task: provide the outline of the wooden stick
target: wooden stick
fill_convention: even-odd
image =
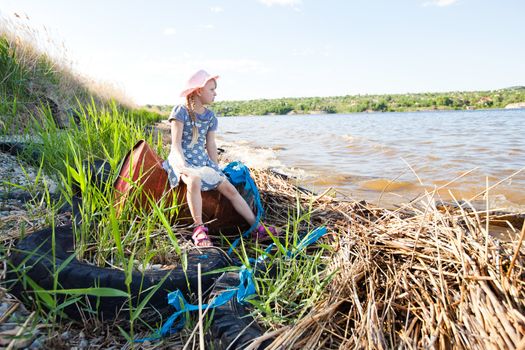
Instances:
[[[489,223],[490,219],[489,212],[489,180],[487,175],[486,180],[486,190],[485,194],[486,198],[486,213],[485,234],[485,255],[484,257],[486,262],[488,263],[488,252],[489,232]]]
[[[198,323],[197,326],[195,326],[188,338],[183,348],[183,350],[187,350],[190,342],[191,340],[194,336],[199,327]],[[208,301],[208,306],[204,311],[202,317],[204,317],[210,309],[210,307],[215,297],[213,299]]]
[[[198,323],[199,329],[199,340],[200,350],[204,350],[205,348],[204,339],[203,322],[202,301],[202,293],[201,272],[201,265],[202,264],[198,263],[198,292],[199,314],[199,319]]]
[[[507,277],[510,278],[510,275],[512,271],[516,260],[520,251],[522,243],[525,237],[525,221],[522,227],[519,241],[518,243],[511,262],[509,268],[507,272]]]
[[[29,324],[36,313],[34,310],[29,316],[24,323],[20,328],[13,339],[10,343],[6,349],[7,350],[13,350],[16,343],[16,342],[25,330]]]
[[[19,307],[20,303],[16,302],[12,304],[5,313],[1,316],[0,320],[0,324],[1,324],[7,320],[12,313]]]

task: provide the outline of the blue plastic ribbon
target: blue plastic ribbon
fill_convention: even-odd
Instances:
[[[177,290],[168,294],[168,304],[173,306],[176,310],[166,321],[158,331],[153,336],[135,340],[135,342],[140,343],[157,340],[161,338],[178,332],[182,330],[187,322],[186,313],[193,311],[199,310],[199,305],[194,305],[187,302],[180,290]],[[237,293],[237,288],[225,291],[212,300],[212,302],[208,304],[202,304],[201,306],[202,310],[215,308],[225,304]]]
[[[299,253],[310,245],[316,242],[316,241],[327,233],[327,228],[325,227],[318,227],[305,236],[299,243],[294,251],[289,251],[285,254],[289,257],[294,257]]]
[[[186,323],[186,313],[199,310],[199,305],[189,304],[179,289],[168,294],[168,304],[173,306],[176,310],[167,320],[163,325],[160,330],[150,337],[135,340],[135,342],[140,343],[157,340],[161,338],[181,331]],[[213,299],[211,303],[201,305],[201,309],[212,309],[224,305],[236,295],[237,302],[244,303],[256,293],[253,272],[244,265],[240,268],[239,277],[239,287],[226,290]]]

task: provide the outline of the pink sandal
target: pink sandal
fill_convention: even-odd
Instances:
[[[266,241],[272,238],[271,237],[268,232],[270,232],[272,236],[279,236],[280,233],[279,233],[275,227],[271,226],[264,226],[263,224],[259,224],[256,229],[252,232],[252,236],[253,240]]]
[[[195,245],[200,247],[213,246],[213,244],[211,240],[208,235],[208,228],[203,225],[198,225],[193,231],[192,238]]]

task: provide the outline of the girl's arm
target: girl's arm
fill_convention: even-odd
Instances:
[[[207,135],[206,136],[206,149],[209,156],[211,160],[217,164],[218,164],[218,155],[215,137],[215,132],[213,131],[208,131]]]
[[[170,158],[172,158],[175,164],[172,164],[172,166],[176,165],[181,168],[186,167],[186,164],[182,148],[182,143],[183,123],[177,120],[171,120],[171,141],[172,139],[171,147]]]

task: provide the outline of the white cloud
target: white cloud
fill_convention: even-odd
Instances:
[[[210,11],[217,13],[222,12],[225,10],[222,7],[218,6],[212,6],[214,7],[210,7]]]
[[[434,0],[423,3],[423,6],[435,6],[444,7],[452,5],[457,2],[459,1],[457,0]]]
[[[267,6],[279,5],[282,6],[291,6],[300,5],[302,2],[302,0],[259,0],[259,2],[260,2]]]
[[[213,29],[216,27],[212,24],[205,24],[207,25],[202,25],[201,28],[206,29]]]
[[[163,34],[167,36],[171,36],[176,34],[176,32],[175,28],[169,27],[168,27],[164,29]]]

